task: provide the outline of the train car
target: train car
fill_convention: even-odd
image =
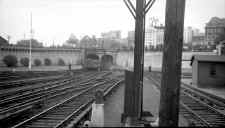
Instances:
[[[93,70],[98,70],[100,68],[100,64],[99,60],[87,58],[88,59],[85,59],[83,67],[84,69]]]

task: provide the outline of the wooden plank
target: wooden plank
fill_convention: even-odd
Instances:
[[[160,100],[159,117],[159,126],[178,126],[179,101],[180,82],[181,76],[181,65],[182,57],[183,35],[184,16],[185,4],[185,0],[167,0],[166,5],[166,9],[165,30],[164,40],[163,57],[162,71]]]

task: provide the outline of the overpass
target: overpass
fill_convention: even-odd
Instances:
[[[32,55],[31,59],[32,63],[33,66],[35,58],[40,60],[43,65],[44,63],[44,59],[50,59],[53,65],[57,65],[60,58],[61,59],[65,62],[66,65],[70,64],[74,65],[76,64],[80,64],[85,60],[87,56],[92,55],[97,56],[101,62],[109,61],[113,64],[116,64],[116,59],[118,51],[119,50],[113,50],[97,48],[86,48],[88,49],[80,48],[64,48],[50,47],[46,47],[40,48],[36,47],[31,49]],[[8,45],[6,46],[0,46],[0,66],[5,66],[4,61],[3,63],[3,58],[8,55],[13,55],[17,57],[18,62],[18,66],[22,66],[22,64],[20,62],[21,59],[26,57],[29,58],[29,47],[16,46],[12,45]]]

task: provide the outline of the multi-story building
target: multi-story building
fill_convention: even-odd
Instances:
[[[186,44],[193,42],[192,41],[193,34],[193,30],[192,27],[188,27],[184,29],[183,36],[183,43]]]
[[[134,31],[128,31],[128,38],[127,36],[128,43],[128,47],[134,47],[134,42],[135,36],[134,38],[135,34],[134,36]]]
[[[156,48],[157,45],[162,45],[164,42],[164,33],[165,27],[162,25],[158,26],[149,26],[145,31],[145,46],[150,47],[148,46],[152,46]],[[184,45],[185,44],[191,44],[193,41],[193,45],[199,44],[204,45],[205,43],[204,34],[202,33],[200,33],[199,29],[193,29],[192,27],[188,27],[184,29],[183,38]],[[128,42],[130,46],[134,46],[134,31],[129,31],[128,34]],[[193,39],[194,36],[194,41]]]
[[[145,31],[145,47],[156,46],[156,29],[153,27],[148,27]],[[127,36],[128,40],[127,38],[129,46],[134,46],[134,40],[135,38],[134,31],[129,31],[128,34],[128,38]]]
[[[163,44],[164,40],[164,33],[165,27],[161,25],[162,26],[157,26],[155,27],[156,31],[156,45],[160,45]]]
[[[192,29],[193,33],[193,36],[199,36],[197,35],[201,34],[199,29],[195,28]]]
[[[208,23],[206,23],[205,29],[205,33],[206,41],[208,45],[214,45],[214,41],[221,33],[225,32],[225,18],[223,18],[213,17],[213,19],[212,17]]]
[[[200,34],[196,34],[196,35],[192,37],[192,44],[193,46],[198,45],[205,45],[205,37],[204,33],[198,33]]]
[[[156,27],[151,26],[149,27],[145,30],[145,46],[147,47],[154,46],[158,45],[156,43],[156,37],[157,37],[156,33],[157,29],[154,28]]]
[[[118,31],[111,31],[103,33],[101,33],[102,38],[107,39],[121,39],[121,31],[117,30]]]
[[[149,47],[148,48],[151,46],[156,47],[158,45],[163,44],[164,38],[164,26],[160,25],[162,26],[155,26],[157,27],[149,26],[150,27],[146,28],[145,33],[145,47]],[[134,31],[129,31],[128,34],[128,42],[129,46],[134,46]]]

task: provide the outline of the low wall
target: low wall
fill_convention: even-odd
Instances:
[[[32,54],[31,58],[32,62],[32,65],[34,65],[34,60],[37,59],[41,60],[43,66],[44,62],[44,59],[47,58],[51,60],[53,66],[58,64],[58,60],[60,59],[64,60],[64,61],[67,66],[70,62],[73,65],[78,64],[80,60],[82,55],[81,50],[77,49],[73,49],[53,48],[33,48],[31,52]],[[3,58],[8,55],[14,55],[17,57],[18,61],[18,66],[22,66],[20,63],[20,59],[25,57],[29,58],[29,48],[19,47],[0,47],[0,66],[5,66],[4,61],[3,63]]]

